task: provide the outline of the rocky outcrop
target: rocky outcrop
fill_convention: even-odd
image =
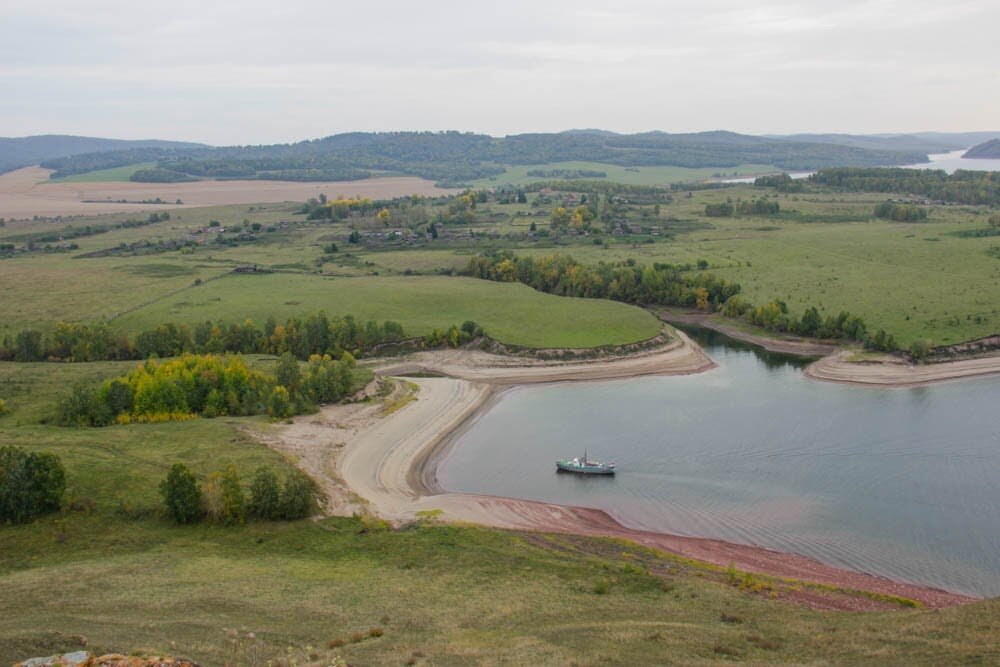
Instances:
[[[199,667],[196,663],[183,658],[161,657],[146,657],[128,656],[120,654],[107,654],[96,657],[87,651],[78,651],[66,654],[32,658],[15,664],[14,667]]]

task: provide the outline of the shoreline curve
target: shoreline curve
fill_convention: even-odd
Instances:
[[[630,528],[604,510],[484,495],[448,492],[438,484],[433,471],[452,443],[506,392],[524,384],[578,380],[597,380],[630,377],[629,370],[644,374],[686,374],[705,371],[715,366],[692,340],[679,331],[679,340],[665,353],[652,353],[659,361],[621,364],[628,359],[580,364],[548,365],[500,367],[493,376],[482,366],[467,368],[456,378],[456,358],[429,359],[381,368],[380,374],[437,373],[444,377],[410,377],[406,380],[419,386],[418,399],[360,432],[344,449],[336,470],[350,489],[365,499],[376,514],[397,524],[440,513],[443,521],[478,524],[498,528],[619,538],[717,566],[737,568],[779,578],[795,579],[844,588],[915,600],[931,609],[973,602],[979,598],[831,566],[804,556],[709,538],[691,537]],[[603,374],[572,367],[612,364]],[[870,609],[881,608],[873,600]]]
[[[836,344],[797,338],[777,338],[748,333],[718,323],[706,314],[662,310],[655,313],[662,319],[672,323],[694,325],[708,329],[742,342],[761,347],[771,352],[818,359],[804,369],[802,373],[814,380],[877,388],[909,388],[957,380],[980,378],[1000,374],[1000,354],[982,356],[922,364],[912,364],[889,354],[874,354],[862,361],[850,361],[853,350]]]

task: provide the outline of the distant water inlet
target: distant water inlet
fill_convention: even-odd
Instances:
[[[444,489],[601,508],[628,526],[756,545],[809,556],[845,568],[979,596],[1000,596],[1000,379],[985,379],[910,389],[868,389],[816,382],[801,375],[803,362],[751,349],[711,333],[697,335],[720,368],[701,375],[527,387],[510,390],[459,439],[437,469],[437,477]],[[585,449],[594,458],[617,462],[617,477],[557,475],[554,460],[582,455]]]

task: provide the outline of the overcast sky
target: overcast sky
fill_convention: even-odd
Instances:
[[[1000,124],[1000,0],[800,0],[793,2],[708,0],[685,2],[562,0],[447,1],[173,0],[13,0],[0,4],[0,136],[59,133],[126,138],[159,138],[237,144],[290,141],[356,130],[454,129],[498,134],[594,127],[629,132],[657,129],[672,132],[726,129],[751,133],[786,133],[806,131],[873,132],[996,130]]]

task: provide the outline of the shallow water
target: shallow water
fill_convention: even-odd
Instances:
[[[1000,596],[1000,378],[975,380],[911,389],[869,389],[812,381],[801,374],[802,361],[765,353],[703,331],[700,342],[721,367],[701,375],[526,387],[509,391],[460,438],[437,470],[444,489],[602,508],[629,526],[757,545],[810,556],[834,565],[970,594]],[[586,449],[592,458],[617,461],[618,473],[614,478],[587,478],[555,473],[554,460],[583,454]]]

